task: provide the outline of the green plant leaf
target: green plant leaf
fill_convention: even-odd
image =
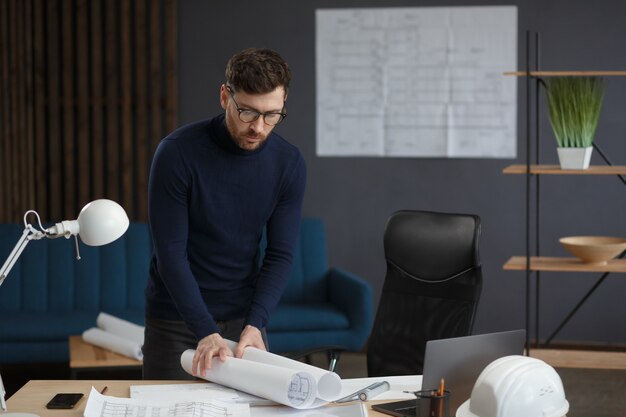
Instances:
[[[587,147],[592,145],[600,114],[604,97],[604,81],[602,77],[552,77],[546,82],[547,90],[547,98],[550,122],[559,147]]]

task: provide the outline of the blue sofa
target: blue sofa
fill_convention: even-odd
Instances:
[[[60,239],[33,241],[27,246],[0,289],[0,363],[64,362],[69,360],[67,336],[80,334],[86,329],[94,326],[98,312],[103,311],[143,325],[144,317],[144,290],[152,247],[148,225],[141,223],[131,223],[128,231],[118,240],[108,245],[97,247],[80,246],[81,261],[76,260],[73,240]],[[341,270],[328,268],[323,223],[320,219],[304,219],[294,260],[294,266],[289,285],[268,326],[269,349],[276,353],[299,351],[323,345],[339,345],[350,351],[359,351],[369,336],[372,319],[371,287],[360,278]],[[0,229],[0,263],[4,261],[17,242],[23,230],[22,224],[1,224]]]
[[[95,325],[98,312],[103,311],[143,325],[144,290],[151,250],[151,242],[147,225],[140,223],[131,223],[128,230],[121,238],[110,244],[98,247],[80,246],[81,261],[75,260],[75,241],[62,238],[50,240],[46,239],[30,242],[0,288],[0,363],[55,362],[69,361],[68,336],[81,334],[85,330]],[[3,262],[18,240],[24,228],[23,224],[1,224],[0,229],[0,258]]]

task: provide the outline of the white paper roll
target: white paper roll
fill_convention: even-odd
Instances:
[[[243,359],[277,366],[291,369],[305,371],[311,374],[316,379],[318,392],[316,396],[323,400],[328,401],[333,401],[339,399],[341,395],[342,387],[341,378],[335,373],[298,361],[252,347],[248,347],[244,349]],[[237,343],[230,340],[226,340],[229,347],[234,351]]]
[[[97,327],[108,332],[132,341],[141,346],[144,344],[144,327],[123,319],[111,315],[103,312],[100,312],[97,318]]]
[[[112,351],[138,360],[142,360],[143,356],[141,348],[141,345],[131,340],[126,339],[114,334],[98,328],[91,328],[82,333],[82,337],[86,342],[108,349]]]
[[[311,408],[316,398],[317,387],[316,380],[310,373],[242,359],[229,357],[223,362],[218,358],[213,359],[211,368],[201,378],[220,384],[280,403],[294,408],[301,409]],[[181,356],[181,365],[186,372],[192,374],[192,363],[195,350],[186,350]]]

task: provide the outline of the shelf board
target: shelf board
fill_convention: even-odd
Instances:
[[[606,369],[617,369],[626,370],[626,352],[595,351],[583,350],[567,350],[544,348],[530,348],[530,356],[536,358],[540,359],[554,367],[569,368]]]
[[[555,257],[530,257],[530,271],[547,271],[570,272],[626,272],[626,259],[614,259],[610,260],[605,264],[595,264],[585,263],[577,258]],[[513,256],[503,266],[503,270],[526,270],[526,256]]]
[[[622,175],[626,174],[626,166],[604,166],[606,165],[591,166],[585,170],[562,170],[559,165],[530,165],[530,173],[533,174],[567,175]],[[510,165],[503,169],[503,174],[526,174],[528,171],[526,165],[520,164]]]
[[[626,71],[532,71],[528,72],[524,71],[510,71],[502,73],[506,76],[527,76],[540,77],[563,76],[626,76]]]

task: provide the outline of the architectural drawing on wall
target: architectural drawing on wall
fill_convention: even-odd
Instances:
[[[515,77],[503,77],[501,73],[517,66],[517,8],[513,6],[462,7],[316,9],[317,156],[360,156],[514,158],[516,154],[516,109],[517,95]]]

